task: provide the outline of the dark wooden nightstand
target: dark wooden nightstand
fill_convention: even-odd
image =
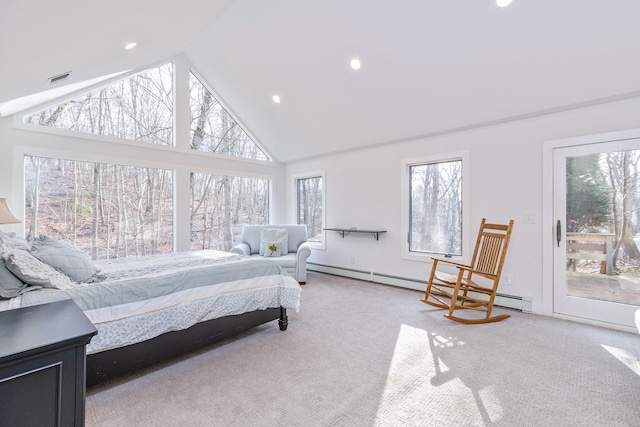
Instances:
[[[85,346],[98,331],[72,300],[63,301],[0,312],[0,426],[84,426],[86,353]]]

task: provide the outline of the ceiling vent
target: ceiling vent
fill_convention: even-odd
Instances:
[[[49,78],[49,83],[51,84],[55,84],[65,80],[69,77],[71,72],[69,71]]]

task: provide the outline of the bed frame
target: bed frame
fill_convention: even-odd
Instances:
[[[154,338],[138,343],[93,354],[87,355],[86,385],[91,386],[178,356],[235,335],[241,332],[271,321],[277,319],[281,331],[286,331],[288,324],[286,309],[282,307],[263,309],[242,314],[218,318],[196,324],[184,330],[168,332]]]

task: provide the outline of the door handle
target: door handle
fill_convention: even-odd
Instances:
[[[561,239],[562,230],[561,229],[561,221],[559,220],[557,220],[556,229],[556,234],[557,246],[559,247]]]

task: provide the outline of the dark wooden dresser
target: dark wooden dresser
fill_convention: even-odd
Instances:
[[[45,426],[67,427],[72,426],[84,426],[86,353],[85,346],[98,331],[73,301],[67,300],[53,303],[0,312],[0,427]]]

